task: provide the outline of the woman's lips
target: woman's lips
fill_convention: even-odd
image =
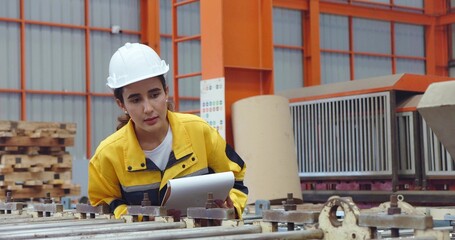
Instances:
[[[155,122],[157,122],[159,118],[157,117],[151,117],[153,118],[148,118],[144,120],[145,123],[149,125],[153,125],[157,123]]]

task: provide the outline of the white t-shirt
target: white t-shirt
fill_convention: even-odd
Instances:
[[[173,141],[171,128],[169,127],[168,131],[164,139],[160,145],[154,149],[150,151],[144,150],[145,155],[160,169],[163,171],[165,168],[168,162],[170,154],[172,150],[172,139]]]

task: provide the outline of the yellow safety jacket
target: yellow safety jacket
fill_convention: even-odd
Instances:
[[[171,179],[220,172],[233,171],[235,178],[235,184],[229,195],[233,202],[239,217],[241,217],[247,199],[248,189],[243,183],[246,166],[241,158],[225,141],[216,130],[198,116],[191,114],[176,113],[168,111],[168,118],[173,136],[172,151],[165,170],[161,171],[151,160],[147,159],[137,140],[133,124],[131,120],[123,127],[101,142],[90,162],[89,168],[88,194],[91,205],[95,206],[104,203],[109,205],[111,210],[117,218],[126,213],[126,205],[140,205],[146,191],[153,206],[160,206],[167,188],[167,181]]]

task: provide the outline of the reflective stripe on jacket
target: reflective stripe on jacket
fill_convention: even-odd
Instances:
[[[146,191],[153,206],[159,206],[166,190],[167,181],[171,179],[220,172],[233,171],[235,178],[235,184],[229,195],[233,202],[239,217],[241,215],[246,203],[248,190],[243,184],[246,165],[238,155],[225,141],[216,130],[198,116],[190,114],[176,113],[168,111],[168,118],[173,134],[172,152],[165,170],[161,171],[151,160],[147,159],[136,138],[133,122],[131,120],[123,127],[101,142],[90,162],[89,167],[88,193],[90,202],[94,206],[103,203],[110,205],[112,212],[120,205],[140,205],[143,199],[143,195]]]

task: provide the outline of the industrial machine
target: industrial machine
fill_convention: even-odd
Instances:
[[[386,201],[391,192],[405,196],[408,201],[415,204],[434,204],[439,205],[455,202],[454,186],[451,182],[455,175],[455,163],[449,153],[432,130],[431,122],[440,127],[436,121],[428,122],[419,113],[417,106],[431,83],[450,81],[450,78],[405,74],[394,75],[295,89],[277,94],[289,98],[301,182],[304,202],[323,202],[332,195],[350,196],[358,203],[374,203]],[[438,118],[444,118],[443,115],[428,114]],[[448,122],[444,127],[448,130],[450,125]]]
[[[404,239],[408,237],[414,239],[423,239],[446,240],[450,239],[452,228],[448,225],[444,227],[435,227],[433,217],[429,211],[416,209],[407,203],[398,195],[392,195],[389,202],[384,203],[379,207],[366,210],[361,210],[350,198],[333,196],[322,205],[300,205],[294,204],[292,194],[289,194],[283,204],[277,208],[271,209],[269,204],[262,203],[254,205],[255,211],[245,215],[243,220],[234,219],[234,209],[211,208],[210,193],[209,192],[206,207],[188,208],[188,216],[182,217],[171,210],[164,207],[148,205],[145,199],[140,206],[128,206],[128,214],[121,219],[113,219],[107,206],[102,205],[95,207],[85,204],[78,204],[75,209],[64,209],[62,204],[56,203],[48,197],[37,203],[29,203],[15,202],[9,195],[5,202],[0,202],[0,239],[137,239],[187,239],[191,238],[204,239],[324,239],[328,240],[343,239],[382,239],[386,237],[390,239]]]

